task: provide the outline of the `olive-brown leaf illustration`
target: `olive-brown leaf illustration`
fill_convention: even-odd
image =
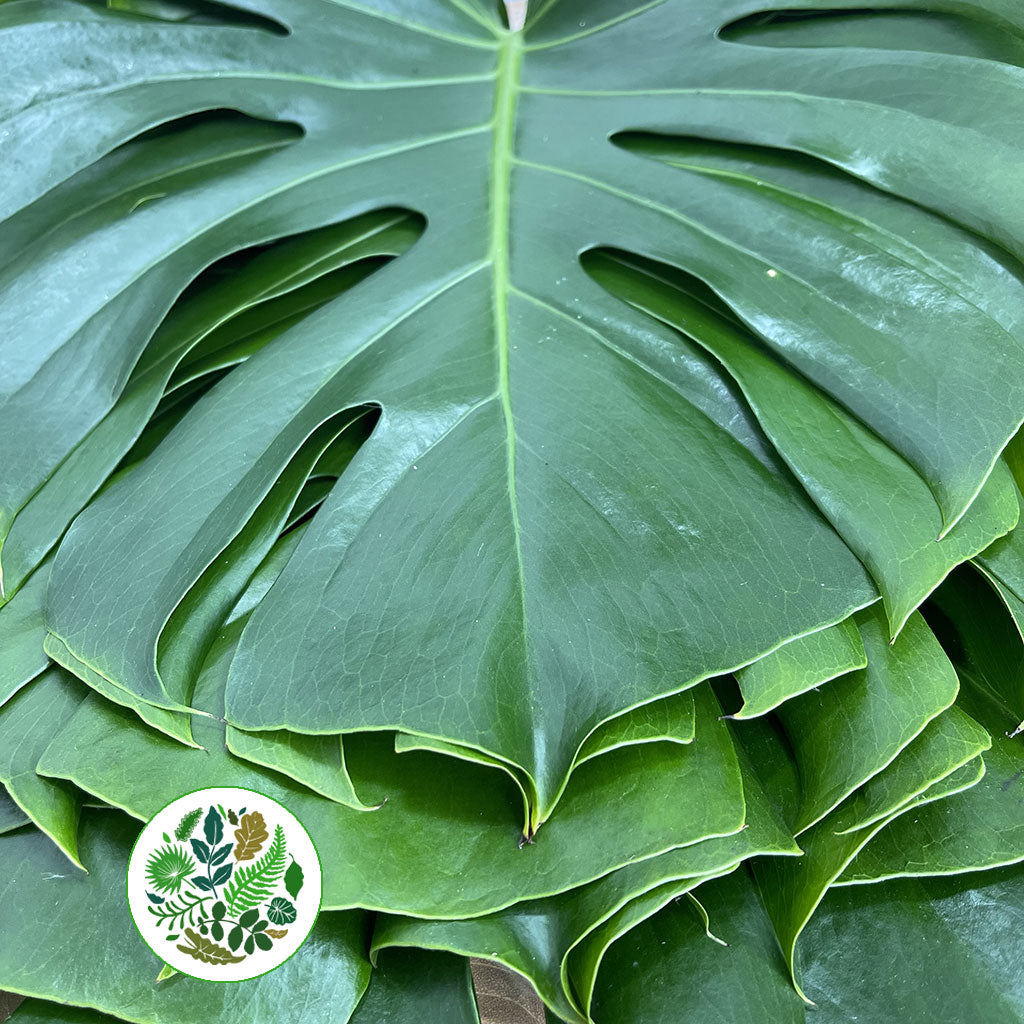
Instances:
[[[190,928],[186,928],[185,933],[192,946],[180,945],[175,947],[180,951],[189,955],[202,962],[217,965],[241,962],[245,957],[235,955],[229,950],[216,944],[212,940],[202,936]]]
[[[253,859],[269,836],[263,816],[257,810],[243,815],[239,826],[234,833],[237,843],[234,852],[235,861],[245,861]]]
[[[265,931],[267,935],[275,939],[279,939],[284,937],[288,934],[288,929],[274,929],[267,927]]]

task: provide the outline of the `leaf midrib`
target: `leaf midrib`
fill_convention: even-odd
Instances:
[[[493,269],[493,324],[498,367],[497,390],[505,425],[506,479],[516,561],[517,585],[524,661],[527,661],[528,639],[524,568],[516,486],[516,436],[511,399],[509,362],[510,358],[508,305],[511,288],[509,268],[509,251],[511,207],[511,179],[515,159],[513,149],[516,113],[523,46],[521,32],[507,32],[501,44],[495,82],[495,100],[492,128],[493,137],[491,167],[489,260]],[[526,771],[532,794],[529,828],[531,836],[537,824],[537,796],[534,786],[533,772]]]

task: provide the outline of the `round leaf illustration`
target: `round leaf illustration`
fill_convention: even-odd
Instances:
[[[294,905],[289,901],[281,897],[275,897],[270,903],[267,910],[267,917],[275,924],[281,925],[293,923],[296,918],[296,911]]]
[[[185,878],[196,868],[195,861],[180,847],[168,845],[154,851],[146,865],[146,877],[149,883],[160,892],[177,894]]]

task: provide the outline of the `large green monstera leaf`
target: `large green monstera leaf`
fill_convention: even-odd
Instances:
[[[1019,88],[1014,69],[943,55],[856,49],[841,60],[830,47],[763,46],[721,32],[751,11],[740,3],[554,4],[537,11],[527,34],[505,32],[470,5],[359,6],[321,1],[250,5],[261,26],[169,24],[58,6],[11,5],[11,55],[6,147],[20,173],[7,204],[44,196],[24,213],[36,235],[10,267],[11,330],[4,345],[19,347],[3,426],[13,445],[2,498],[8,524],[111,407],[119,385],[138,363],[155,320],[192,274],[229,251],[396,205],[418,213],[427,225],[407,255],[262,350],[203,403],[147,465],[96,500],[71,528],[53,568],[48,651],[60,661],[156,706],[180,711],[190,688],[186,655],[162,678],[159,649],[173,611],[320,426],[355,405],[379,405],[380,423],[244,632],[228,682],[227,718],[240,727],[317,733],[392,727],[476,748],[522,770],[534,789],[535,821],[547,817],[585,735],[608,717],[754,659],[787,639],[831,625],[878,594],[846,542],[844,518],[832,529],[777,458],[766,455],[721,366],[712,329],[688,341],[630,310],[588,278],[578,254],[607,244],[678,267],[702,278],[792,381],[879,440],[880,457],[919,479],[933,539],[959,522],[1019,421],[1021,285],[991,248],[917,210],[928,206],[999,242],[1021,182],[993,170],[1010,159],[1016,129],[986,97]],[[280,134],[197,168],[103,169],[126,181],[103,205],[82,211],[79,197],[102,154],[155,124],[222,107],[279,125]],[[672,167],[632,141],[639,133],[761,144],[818,157],[806,195],[722,167],[697,147]],[[826,208],[813,190],[836,166],[918,205],[870,218],[853,199]],[[72,415],[26,420],[23,403],[73,387]],[[1014,524],[1011,510],[985,508],[992,537]],[[920,250],[915,221],[949,243]],[[952,162],[947,153],[959,130],[971,139]],[[39,126],[74,123],[74,140]],[[800,471],[806,452],[779,450]]]
[[[488,958],[526,977],[552,1017],[578,1024],[879,1018],[931,1024],[944,998],[965,1005],[962,1020],[1024,1020],[1014,903],[1024,878],[1024,434],[1024,7],[1012,0],[792,0],[776,8],[740,0],[0,0],[0,532],[0,922],[0,987],[28,995],[21,1020],[167,1022],[198,1019],[475,1020],[465,957]],[[221,997],[193,979],[169,977],[127,926],[123,868],[140,823],[184,792],[209,785],[250,787],[286,803],[310,831],[323,865],[322,919],[290,965]],[[887,979],[894,958],[929,960],[926,972]]]

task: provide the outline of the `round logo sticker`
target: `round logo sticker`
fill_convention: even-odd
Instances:
[[[275,800],[248,789],[220,787],[198,790],[174,800],[154,816],[144,828],[130,855],[127,879],[128,902],[133,919],[144,940],[162,961],[181,973],[209,981],[243,981],[269,972],[289,958],[305,941],[319,913],[321,898],[321,865],[310,837],[296,817]]]

